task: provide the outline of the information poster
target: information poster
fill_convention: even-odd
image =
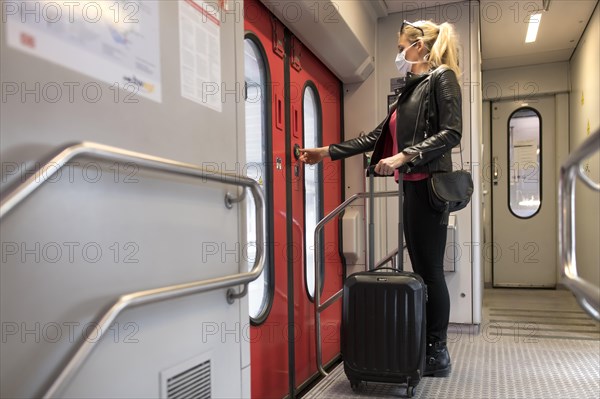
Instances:
[[[219,112],[222,112],[221,91],[221,59],[220,16],[221,10],[220,3],[214,1],[208,2],[196,0],[179,1],[180,53],[181,75],[181,96]]]
[[[7,44],[12,47],[71,69],[110,84],[112,89],[119,88],[158,102],[162,102],[159,30],[159,1],[115,1],[111,0],[87,1],[79,1],[2,1],[3,17],[6,22],[6,32]]]

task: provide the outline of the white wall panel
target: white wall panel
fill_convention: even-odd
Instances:
[[[2,340],[1,397],[34,397],[73,347],[83,328],[104,306],[125,293],[237,273],[240,222],[237,205],[230,211],[222,204],[227,187],[134,168],[115,175],[117,165],[82,158],[52,183],[47,183],[2,220],[1,231],[3,250],[0,284],[2,326],[17,326],[18,331]],[[181,97],[178,2],[159,2],[162,103],[139,97],[135,103],[123,102],[125,92],[116,100],[111,85],[7,46],[4,25],[0,42],[1,80],[31,87],[74,82],[82,86],[88,83],[100,86],[103,96],[96,102],[88,101],[79,94],[70,102],[67,96],[53,103],[43,96],[37,102],[34,95],[8,97],[1,105],[2,194],[25,175],[28,168],[54,148],[67,142],[92,141],[230,172],[238,171],[238,136],[243,135],[243,99],[239,82],[243,82],[243,20],[234,14],[222,14],[220,29],[222,82],[212,82],[222,89],[222,113]],[[231,374],[249,362],[247,340],[236,340],[233,334],[221,337],[223,326],[233,331],[248,322],[247,305],[227,305],[224,290],[125,311],[117,320],[119,328],[105,337],[66,393],[73,396],[158,397],[158,375],[161,370],[209,350],[213,353],[218,386],[213,393],[218,396],[241,397],[241,377],[231,378]],[[217,334],[202,342],[202,328],[218,325]],[[124,342],[125,337],[136,329],[135,342]],[[58,325],[63,338],[55,340],[53,326]],[[18,253],[4,252],[12,243],[17,243]],[[81,251],[101,249],[101,255]]]
[[[596,6],[594,13],[578,46],[571,60],[570,67],[571,86],[570,95],[570,150],[577,148],[586,138],[600,127],[600,76],[599,72],[600,58],[600,15],[599,6]],[[599,194],[594,192],[578,181],[576,189],[576,213],[577,263],[579,273],[581,277],[597,285],[600,283],[600,269],[597,264],[600,257],[600,250],[597,239],[600,235],[600,217]],[[600,179],[600,155],[597,153],[584,164],[588,176],[598,183]]]
[[[484,100],[493,101],[511,99],[514,101],[521,101],[525,102],[532,97],[547,94],[563,93],[569,90],[568,72],[569,64],[568,62],[553,63],[503,69],[487,70],[482,73],[483,79],[482,91]]]

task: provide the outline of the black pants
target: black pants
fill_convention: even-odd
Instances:
[[[427,336],[428,341],[446,341],[450,309],[450,300],[443,269],[443,264],[447,234],[447,225],[441,225],[442,215],[431,208],[429,204],[427,185],[427,180],[413,181],[404,181],[404,231],[406,243],[413,269],[417,273],[422,277],[427,286],[428,294],[428,301],[426,306]]]

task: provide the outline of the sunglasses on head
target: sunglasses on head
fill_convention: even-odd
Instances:
[[[420,31],[421,35],[421,36],[425,36],[424,33],[423,29],[405,20],[404,20],[402,24],[400,29],[400,33],[403,33],[405,26],[409,26]]]

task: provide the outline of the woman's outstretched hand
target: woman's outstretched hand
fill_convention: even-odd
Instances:
[[[329,157],[329,147],[328,146],[324,147],[305,149],[300,149],[300,155],[299,160],[304,163],[312,165],[322,161],[324,158]]]

